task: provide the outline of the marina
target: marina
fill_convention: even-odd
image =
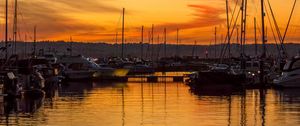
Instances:
[[[54,1],[46,0],[42,2],[35,0],[31,2],[20,0],[2,0],[0,6],[5,9],[0,15],[3,35],[0,45],[0,125],[39,125],[51,126],[70,125],[79,126],[84,125],[91,126],[106,125],[110,126],[161,125],[168,126],[197,125],[211,126],[228,125],[254,126],[258,125],[265,126],[300,125],[300,50],[298,26],[297,21],[299,13],[297,0],[286,0],[285,9],[278,7],[278,1],[262,0],[239,0],[233,1],[225,0],[200,2],[192,1],[185,3],[181,1],[173,1],[182,7],[154,5],[161,6],[161,10],[147,10],[152,7],[137,8],[134,3],[124,4],[122,8],[117,1],[103,2],[99,0],[75,1]],[[133,2],[142,5],[147,1]],[[45,6],[51,3],[51,7]],[[276,18],[280,14],[282,18]]]

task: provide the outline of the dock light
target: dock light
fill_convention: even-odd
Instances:
[[[259,74],[262,72],[260,71],[256,72]]]
[[[255,76],[254,72],[252,75],[253,76]]]

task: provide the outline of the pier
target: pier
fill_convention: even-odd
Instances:
[[[123,82],[162,82],[166,81],[177,82],[184,82],[184,80],[188,78],[188,77],[184,75],[178,76],[180,75],[175,75],[173,76],[169,75],[163,76],[165,75],[127,75],[129,76],[119,77],[100,77],[94,80],[100,81],[104,81]]]

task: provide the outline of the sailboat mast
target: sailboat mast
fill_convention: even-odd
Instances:
[[[124,30],[125,24],[124,26],[125,22],[125,8],[123,8],[122,19],[122,45],[121,49],[122,47],[121,52],[121,58],[124,58]]]
[[[5,58],[7,61],[8,57],[8,0],[6,0],[5,11]]]
[[[118,44],[118,32],[116,32],[115,37],[115,44]]]
[[[143,59],[143,52],[144,54],[143,46],[144,42],[143,44],[144,40],[144,26],[142,26],[141,31],[141,44],[140,42],[141,46],[141,59]]]
[[[13,32],[13,43],[14,41],[13,48],[13,54],[16,54],[17,42],[17,9],[18,11],[17,6],[18,8],[17,4],[18,6],[17,2],[18,4],[17,0],[15,0],[14,17]]]
[[[246,26],[247,10],[247,0],[242,0],[241,11],[242,15],[241,13],[241,27],[240,42],[240,49],[241,53],[240,51],[241,61],[241,69],[245,69],[246,65],[244,57],[245,57],[245,48],[246,32]]]
[[[24,54],[26,58],[27,54],[27,35],[25,33],[25,37],[23,38],[25,38],[24,43]]]
[[[215,44],[214,48],[215,54],[215,58],[217,58],[217,27],[215,27],[215,34],[214,32],[215,41],[214,46]]]
[[[242,0],[241,11],[241,32],[240,37],[241,35],[240,40],[240,52],[241,50],[240,54],[241,52],[241,58],[244,54],[243,44],[243,40],[244,26],[244,5],[245,1],[243,0]]]
[[[228,55],[229,59],[231,56],[231,52],[230,39],[231,38],[230,34],[230,30],[229,17],[229,7],[228,0],[226,0],[226,8],[227,22],[227,35],[228,49]]]
[[[176,50],[175,54],[177,54],[174,56],[178,56],[179,52],[178,53],[179,49],[179,29],[177,28],[176,42],[177,42],[176,46]]]
[[[261,14],[262,28],[261,26],[262,30],[262,53],[260,63],[260,83],[263,84],[264,84],[264,60],[266,57],[266,48],[265,41],[266,43],[265,34],[265,23],[264,16],[265,18],[264,5],[264,0],[261,0]]]
[[[197,41],[194,41],[194,45],[192,51],[192,56],[194,59],[195,54],[195,50],[197,43]]]
[[[261,0],[261,11],[262,25],[262,45],[263,47],[262,58],[265,58],[266,56],[266,48],[265,41],[266,43],[265,34],[265,23],[264,16],[265,18],[264,5],[264,0]]]
[[[73,43],[72,36],[70,36],[70,56],[72,56],[73,47]]]
[[[256,18],[254,18],[254,37],[255,41],[254,39],[255,43],[255,56],[259,55],[258,54],[257,40],[257,34],[256,30],[257,30],[256,22]]]
[[[34,58],[36,55],[36,26],[34,26],[34,40],[33,47],[34,45],[33,54]]]
[[[113,54],[117,57],[118,55],[118,32],[116,32],[115,37],[115,48],[116,52],[115,50],[116,53]]]
[[[151,33],[151,60],[153,63],[154,57],[154,24],[152,24]]]
[[[161,46],[160,39],[160,35],[158,33],[157,40],[157,47],[158,45],[157,49],[156,53],[157,51],[157,57],[156,58],[158,62],[160,55],[160,44]]]
[[[165,27],[164,30],[164,57],[168,56],[167,55],[167,51],[166,53],[167,49],[167,32]]]
[[[246,31],[247,26],[246,28],[247,22],[247,5],[248,1],[247,3],[248,0],[245,0],[244,7],[244,20],[243,18],[244,22],[244,26],[243,39],[243,43],[244,47],[243,45],[244,54],[245,53],[246,39],[246,33],[247,29]]]

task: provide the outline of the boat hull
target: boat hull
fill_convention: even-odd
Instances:
[[[296,77],[287,79],[275,79],[274,81],[274,85],[279,87],[292,88],[300,88],[300,76]]]
[[[92,79],[94,76],[95,71],[67,71],[66,73],[65,71],[66,78],[69,80],[73,80],[88,79]]]
[[[198,76],[195,80],[196,83],[201,84],[210,84],[221,85],[225,84],[234,85],[242,85],[246,80],[246,75],[242,74],[236,74],[238,75],[230,74],[229,74],[225,72],[200,72],[199,71]]]

